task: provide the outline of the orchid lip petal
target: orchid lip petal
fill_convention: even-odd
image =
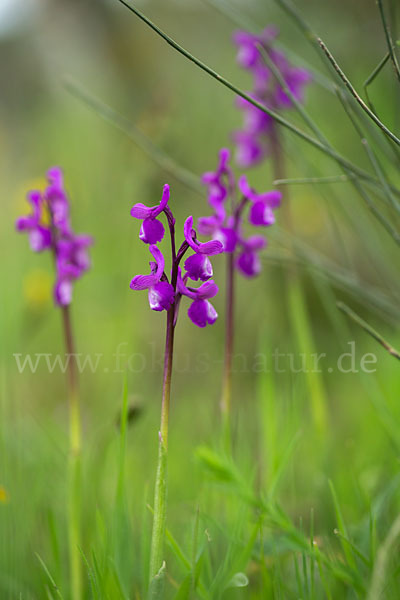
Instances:
[[[188,310],[188,315],[192,322],[200,328],[204,328],[208,324],[213,324],[217,319],[218,315],[215,309],[212,305],[208,300],[199,299],[192,302]]]
[[[184,264],[185,269],[189,278],[195,281],[201,280],[202,281],[206,281],[210,279],[213,275],[213,271],[212,266],[210,261],[206,255],[197,253],[187,258]]]
[[[156,311],[169,310],[174,300],[175,292],[173,287],[169,282],[160,281],[153,286],[149,288],[148,296],[149,300],[149,304],[151,309]]]
[[[143,220],[140,230],[139,237],[144,243],[155,244],[163,239],[165,231],[163,224],[157,219],[150,217]]]
[[[130,288],[134,290],[142,290],[147,289],[159,282],[161,278],[164,271],[164,267],[165,263],[164,258],[162,253],[156,245],[150,245],[149,249],[155,260],[157,266],[156,270],[152,269],[152,273],[149,275],[138,275],[133,278],[130,284]]]

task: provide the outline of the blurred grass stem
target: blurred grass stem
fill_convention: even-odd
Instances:
[[[77,370],[74,340],[71,321],[70,306],[62,306],[62,313],[66,350],[68,357],[68,367],[67,374],[69,410],[69,450],[68,473],[68,519],[69,553],[71,584],[71,600],[81,600],[82,594],[81,545],[81,424]]]

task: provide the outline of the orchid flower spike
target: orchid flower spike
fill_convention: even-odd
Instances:
[[[272,226],[275,222],[274,210],[280,206],[282,195],[280,191],[276,190],[259,193],[251,187],[246,176],[242,174],[236,182],[233,173],[227,161],[228,154],[223,154],[224,159],[223,168],[232,174],[232,183],[227,194],[216,209],[214,199],[209,197],[209,204],[214,210],[214,214],[198,219],[198,232],[212,237],[214,241],[218,241],[222,244],[223,252],[234,254],[234,264],[241,274],[247,277],[255,277],[261,270],[260,251],[267,246],[267,240],[261,236],[251,236],[246,239],[242,233],[245,209],[248,208],[248,221],[252,226],[261,227]],[[201,263],[203,271],[197,271],[191,264],[200,266],[200,260],[192,258],[188,261],[189,278],[204,281],[213,275],[207,269],[208,265]],[[193,243],[189,233],[192,223],[187,221],[186,224],[187,230],[185,234],[187,241]],[[221,168],[221,152],[218,165],[216,173]]]
[[[149,249],[154,259],[150,264],[151,273],[147,275],[137,275],[132,279],[130,286],[132,290],[148,290],[148,295],[150,308],[155,311],[174,311],[174,325],[177,318],[181,297],[186,295],[193,301],[189,309],[188,314],[193,323],[200,327],[214,323],[217,317],[217,313],[208,300],[216,294],[219,288],[210,280],[213,275],[213,269],[209,257],[223,252],[223,244],[217,240],[213,240],[203,243],[198,241],[196,233],[193,227],[193,217],[189,215],[184,224],[184,241],[176,253],[175,248],[175,220],[168,205],[170,195],[169,186],[165,185],[162,199],[159,205],[151,208],[141,204],[137,204],[132,208],[131,215],[140,219],[144,219],[139,237],[147,243],[149,239],[148,232],[161,227],[164,235],[164,226],[156,218],[164,211],[170,231],[172,263],[170,281],[165,271],[165,259],[162,252],[155,243],[150,244]],[[184,261],[185,274],[183,280],[179,264],[189,249],[195,252]],[[189,279],[203,282],[198,289],[187,287],[184,283]],[[146,239],[142,239],[143,225],[148,222],[144,229],[146,234]],[[160,241],[160,236],[156,235],[156,241]],[[226,165],[221,168],[228,170]]]
[[[70,204],[64,187],[62,171],[60,167],[53,167],[47,171],[48,185],[43,193],[35,190],[28,192],[27,198],[32,207],[32,213],[16,220],[16,231],[28,233],[31,247],[36,252],[50,250],[54,254],[56,269],[56,281],[54,287],[54,298],[56,305],[65,306],[72,302],[73,283],[81,277],[90,267],[88,249],[93,243],[93,239],[86,235],[76,235],[72,230],[70,222]]]

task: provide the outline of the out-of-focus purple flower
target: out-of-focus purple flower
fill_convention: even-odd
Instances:
[[[237,60],[240,65],[251,73],[253,80],[253,88],[249,95],[254,99],[268,108],[275,110],[287,109],[292,107],[292,102],[268,67],[260,50],[261,46],[280,73],[290,91],[299,103],[304,101],[304,88],[312,79],[311,74],[303,68],[291,65],[284,53],[276,49],[273,44],[278,32],[276,28],[268,28],[260,35],[256,35],[243,31],[239,31],[234,34],[233,39],[238,48]],[[236,104],[243,112],[244,119],[243,128],[233,134],[233,139],[236,145],[236,160],[239,166],[248,167],[258,164],[269,154],[269,138],[273,121],[268,115],[244,99],[239,99]]]
[[[266,45],[270,45],[277,36],[279,32],[277,28],[273,26],[271,26],[264,29],[264,30],[259,36],[243,31],[236,31],[233,35],[233,41],[238,47],[237,61],[242,67],[247,69],[255,67],[259,62],[259,58],[260,54],[256,44]]]
[[[254,226],[269,226],[275,223],[274,209],[280,206],[282,195],[280,191],[273,190],[260,194],[250,186],[246,176],[242,174],[236,184],[234,177],[229,192],[225,199],[221,210],[208,217],[201,217],[198,221],[198,229],[202,234],[211,236],[215,240],[221,242],[224,253],[236,253],[234,261],[235,266],[244,276],[251,277],[257,275],[261,268],[259,253],[267,244],[266,238],[256,235],[245,239],[242,234],[244,208],[248,208],[248,219],[250,224]],[[230,208],[231,215],[227,215],[226,203]],[[210,205],[215,209],[213,203],[209,201]],[[238,192],[241,197],[237,198]]]
[[[208,200],[215,210],[218,215],[222,218],[224,217],[223,208],[223,204],[230,190],[234,184],[233,172],[229,165],[230,153],[229,149],[225,148],[221,148],[219,155],[219,163],[215,172],[205,172],[200,180],[208,187]]]
[[[57,280],[55,290],[55,298],[58,305],[65,305],[70,303],[72,299],[73,282],[81,277],[90,267],[91,262],[88,252],[88,248],[93,244],[93,240],[90,236],[70,234],[64,238],[59,239],[55,248],[56,260]]]
[[[269,154],[269,150],[268,145],[265,140],[259,138],[258,134],[256,135],[252,132],[244,130],[234,132],[232,136],[233,141],[236,143],[236,153],[235,155],[237,164],[242,168],[247,168],[259,163]]]
[[[31,247],[35,251],[49,249],[54,253],[56,268],[56,282],[54,288],[54,298],[57,305],[64,306],[69,304],[72,300],[73,282],[80,278],[90,267],[90,260],[88,254],[88,249],[93,243],[91,236],[74,234],[70,225],[68,197],[63,186],[63,175],[60,167],[52,167],[47,173],[48,185],[43,193],[36,191],[28,192],[28,199],[33,208],[32,214],[18,219],[16,223],[16,230],[28,233]]]
[[[241,239],[241,250],[236,259],[236,267],[243,275],[250,278],[259,274],[261,270],[261,263],[259,255],[259,252],[267,246],[267,241],[263,236],[255,235],[245,239]]]
[[[65,234],[70,233],[69,212],[69,204],[67,195],[64,188],[63,178],[63,174],[60,167],[52,167],[47,173],[47,177],[49,184],[45,191],[45,198],[51,213],[53,225]]]
[[[184,236],[188,244],[196,253],[200,254],[204,254],[209,256],[221,253],[224,249],[220,241],[214,240],[209,241],[204,243],[199,242],[196,238],[195,232],[193,228],[193,217],[191,216],[186,219],[184,226]]]
[[[223,251],[227,253],[231,253],[235,251],[238,240],[238,235],[233,225],[229,226],[230,225],[224,226],[218,228],[214,233],[214,238],[219,241],[220,241],[223,247]]]
[[[18,218],[16,222],[16,230],[20,232],[24,232],[28,233],[31,249],[36,252],[42,251],[51,247],[52,239],[51,229],[43,224],[44,212],[43,199],[41,193],[36,190],[28,192],[27,198],[32,207],[32,214]]]
[[[249,199],[252,202],[249,213],[249,221],[252,225],[259,226],[269,226],[275,223],[275,216],[272,209],[279,207],[282,199],[282,193],[276,189],[266,193],[259,194],[249,186],[246,175],[242,175],[238,181],[238,186],[244,197]]]
[[[158,206],[149,207],[141,203],[138,203],[133,206],[131,210],[131,217],[143,220],[141,227],[139,237],[145,243],[154,244],[162,240],[164,236],[165,230],[163,225],[157,218],[167,207],[170,196],[170,189],[168,184],[165,184],[163,190],[162,198]]]
[[[261,263],[260,258],[258,253],[253,251],[242,251],[238,256],[236,261],[236,265],[238,269],[244,276],[249,277],[253,277],[259,274],[261,270]]]

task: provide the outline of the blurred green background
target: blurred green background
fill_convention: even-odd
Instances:
[[[62,165],[71,202],[74,230],[94,235],[93,268],[76,286],[72,313],[77,345],[82,354],[102,355],[95,374],[87,368],[81,376],[84,435],[84,549],[88,557],[95,546],[107,555],[107,540],[112,528],[119,442],[118,425],[126,360],[129,403],[139,409],[128,430],[126,526],[119,538],[122,550],[114,555],[127,595],[140,598],[151,519],[144,505],[152,499],[158,435],[165,315],[149,312],[147,296],[128,289],[132,276],[147,271],[148,249],[138,241],[138,223],[128,215],[133,203],[157,204],[164,182],[171,185],[171,202],[180,235],[185,217],[208,214],[207,200],[164,171],[130,139],[66,90],[66,80],[72,80],[125,116],[180,165],[197,175],[214,168],[219,148],[231,144],[230,133],[242,123],[232,94],[180,56],[116,1],[10,1],[0,0],[0,164],[2,268],[1,305],[0,532],[0,598],[45,598],[46,578],[34,553],[40,554],[63,590],[67,589],[65,526],[65,468],[67,441],[67,413],[64,376],[58,369],[50,374],[42,363],[35,374],[18,372],[14,353],[64,353],[60,314],[50,299],[53,276],[51,257],[30,252],[27,239],[14,233],[14,220],[26,211],[25,191],[44,184],[44,174],[51,165]],[[317,542],[342,560],[341,548],[332,531],[338,525],[327,480],[333,480],[344,517],[361,546],[368,543],[368,515],[376,511],[378,541],[382,541],[399,508],[400,382],[396,361],[336,309],[336,299],[345,300],[394,344],[400,346],[398,249],[349,183],[285,186],[284,193],[292,215],[291,232],[281,223],[267,232],[269,240],[260,277],[248,282],[238,278],[236,353],[234,388],[235,454],[239,467],[267,491],[278,472],[276,496],[298,526],[301,518],[307,531],[312,508]],[[187,546],[197,506],[211,538],[212,565],[223,562],[241,505],[237,497],[214,486],[194,455],[198,445],[216,446],[219,433],[219,401],[224,332],[224,257],[213,260],[220,292],[214,303],[221,317],[213,327],[198,331],[182,311],[177,329],[170,440],[168,526],[182,545]],[[374,0],[324,2],[299,0],[296,7],[329,47],[358,90],[387,50]],[[230,19],[199,0],[136,2],[144,12],[186,48],[245,90],[251,85],[248,76],[237,66],[231,37],[235,26]],[[306,89],[306,108],[338,151],[371,173],[371,167],[358,136],[337,98],[315,82]],[[257,31],[272,22],[280,26],[280,42],[291,51],[292,60],[331,73],[283,10],[274,1],[230,2],[233,15],[242,15]],[[284,131],[287,177],[314,177],[341,174],[336,163],[292,135]],[[394,132],[400,126],[398,85],[388,64],[370,90],[377,112]],[[293,353],[299,369],[301,352],[327,353],[320,375],[274,371],[271,354],[277,347],[281,353]],[[294,597],[295,575],[284,581],[286,595],[259,589],[257,575],[249,567],[249,587],[228,592],[225,597]],[[358,373],[328,372],[354,340]],[[272,189],[273,176],[268,162],[248,175],[258,190]],[[377,356],[376,372],[367,375],[359,369],[361,356],[372,352]],[[257,352],[268,356],[269,373],[255,372],[254,363]],[[170,597],[181,575],[177,561],[171,556]],[[399,171],[377,150],[393,183],[399,184]],[[296,263],[296,291],[288,295],[287,269]],[[324,407],[325,425],[316,425],[313,409],[314,398]],[[332,588],[334,598],[355,597],[344,582]],[[295,449],[279,472],[285,453],[297,434]],[[274,556],[282,553],[275,545],[268,568],[273,573]],[[300,125],[300,118],[291,110],[285,116]],[[126,355],[116,367],[117,350]]]

